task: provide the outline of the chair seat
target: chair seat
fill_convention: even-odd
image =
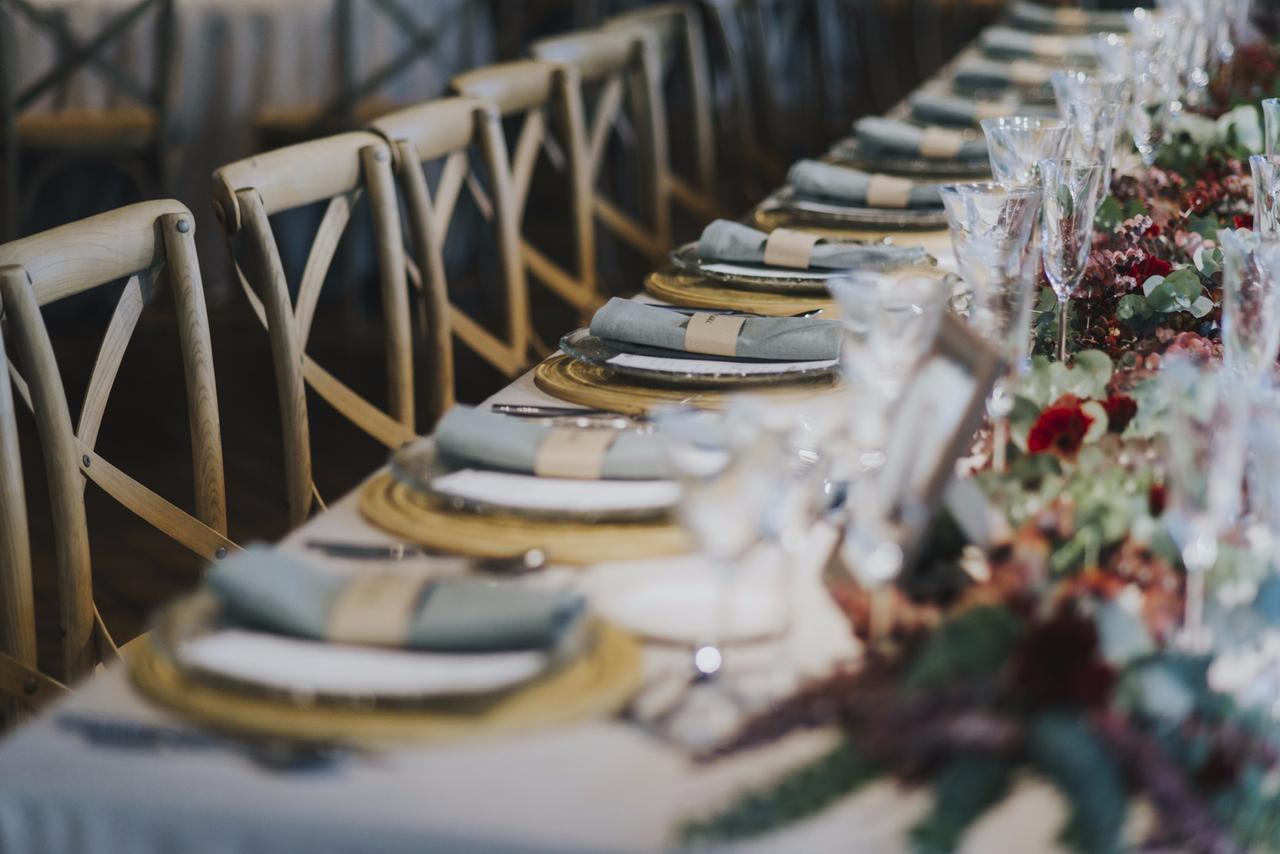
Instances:
[[[324,113],[328,105],[311,103],[295,105],[268,105],[261,108],[255,116],[254,125],[260,132],[294,138],[300,138],[323,132]],[[396,102],[380,98],[370,98],[359,102],[356,111],[356,124],[363,125],[396,109]],[[341,130],[335,126],[334,131]]]
[[[67,149],[94,151],[144,148],[158,141],[159,121],[155,113],[140,107],[124,107],[105,111],[69,110],[22,115],[19,119],[17,129],[21,143],[26,147]]]

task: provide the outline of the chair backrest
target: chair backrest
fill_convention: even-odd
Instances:
[[[476,19],[481,4],[464,3],[447,15],[434,14],[431,22],[425,22],[413,10],[425,8],[423,4],[400,0],[334,0],[335,59],[339,74],[339,90],[326,102],[309,130],[312,135],[357,127],[361,104],[369,100],[407,73],[416,65],[433,59],[435,49],[445,37],[462,37],[474,48]],[[381,18],[403,36],[405,43],[399,52],[386,58],[369,71],[357,68],[361,33],[360,21]],[[467,64],[474,64],[474,55]]]
[[[410,277],[422,293],[437,379],[433,386],[432,421],[453,405],[452,333],[506,376],[513,378],[528,366],[532,328],[511,169],[497,108],[476,98],[456,97],[437,100],[385,116],[370,125],[390,143],[407,209],[415,262],[410,264]],[[499,251],[505,314],[502,336],[494,335],[450,301],[444,253],[451,222],[464,186],[492,227]],[[472,164],[470,152],[473,146],[480,152],[488,182],[487,190]],[[433,197],[424,167],[444,161]]]
[[[27,706],[41,694],[42,681],[36,678],[37,656],[33,592],[27,515],[12,391],[7,375],[8,364],[2,329],[0,329],[0,726],[17,711],[15,700],[21,696]]]
[[[578,100],[577,114],[581,116],[587,173],[590,177],[595,215],[606,228],[654,261],[662,260],[671,245],[670,213],[662,187],[662,176],[668,173],[668,138],[660,69],[660,51],[654,34],[631,29],[584,31],[535,42],[530,49],[535,58],[575,68],[576,78],[564,78],[565,84],[582,83],[567,97]],[[628,213],[602,192],[601,181],[610,136],[628,133],[619,129],[628,126],[639,158],[633,171],[640,176],[642,194],[639,217]],[[586,85],[599,88],[593,109],[588,114],[582,90]]]
[[[0,298],[23,372],[10,365],[14,385],[34,415],[42,449],[52,509],[63,638],[64,677],[76,679],[113,647],[93,605],[84,487],[88,480],[155,528],[208,560],[220,559],[236,547],[227,539],[223,463],[217,398],[206,308],[194,242],[194,217],[177,201],[152,201],[118,209],[0,246]],[[123,357],[147,300],[156,292],[161,275],[167,277],[175,305],[184,370],[195,495],[195,516],[183,511],[121,471],[100,455],[96,445],[106,406]],[[127,280],[100,347],[77,421],[73,422],[41,306],[121,280]]]
[[[683,116],[667,116],[667,127],[675,127],[677,122],[690,128],[694,160],[691,182],[678,174],[672,165],[662,177],[662,189],[668,202],[674,201],[697,213],[713,218],[721,214],[715,202],[717,178],[710,77],[705,38],[697,7],[682,3],[667,3],[647,7],[618,15],[606,22],[605,28],[614,31],[650,33],[659,51],[659,65],[665,82],[675,78],[677,68],[683,66],[688,101]]]
[[[65,106],[61,93],[77,75],[92,74],[101,84],[109,100],[128,102],[154,120],[158,147],[168,134],[172,93],[176,69],[174,0],[133,0],[113,6],[111,14],[93,34],[84,37],[72,31],[64,14],[49,5],[31,0],[0,0],[0,95],[0,153],[5,163],[2,233],[16,233],[19,204],[18,173],[20,154],[17,117],[34,109],[47,109]],[[24,70],[17,67],[16,40],[29,37],[32,31],[49,37],[57,46],[57,61],[27,82],[22,83]],[[152,62],[150,79],[140,79],[109,54],[126,37],[133,38],[150,20],[150,31],[146,37]],[[20,24],[30,32],[18,33]]]
[[[597,268],[592,183],[585,124],[576,68],[537,60],[519,60],[474,70],[454,77],[450,86],[457,93],[492,104],[504,118],[522,117],[521,126],[509,145],[513,218],[523,234],[531,184],[542,151],[566,178],[566,193],[558,198],[568,198],[568,228],[561,230],[573,235],[575,259],[572,271],[555,261],[526,235],[520,239],[520,253],[530,275],[575,308],[585,319],[604,301]],[[538,213],[539,219],[561,215],[546,205]],[[552,134],[552,111],[559,119],[559,143]]]
[[[228,237],[230,254],[240,283],[255,313],[268,331],[277,386],[285,454],[285,475],[290,524],[296,525],[307,519],[316,491],[313,481],[306,389],[307,385],[342,415],[390,449],[416,437],[412,345],[405,255],[396,196],[390,147],[379,136],[361,130],[270,151],[220,168],[214,175],[215,211]],[[366,400],[305,354],[307,342],[324,281],[340,239],[360,198],[368,197],[376,241],[388,371],[388,408],[384,411]],[[319,202],[328,202],[293,299],[269,216]],[[235,244],[238,237],[247,263],[241,266]]]

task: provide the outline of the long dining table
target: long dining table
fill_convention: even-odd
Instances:
[[[713,762],[704,762],[624,716],[501,736],[423,743],[404,742],[384,750],[351,752],[316,767],[274,766],[248,753],[235,741],[210,734],[139,696],[123,664],[106,667],[0,742],[0,850],[3,854],[251,852],[646,851],[681,848],[680,826],[830,747],[837,733],[817,730]],[[733,846],[735,851],[909,851],[909,828],[929,810],[928,792],[880,781],[781,831]],[[797,678],[822,675],[841,663],[856,661],[860,646],[820,579],[837,534],[823,523],[812,529],[794,564],[794,618],[786,640],[786,660]],[[1027,777],[1002,804],[984,815],[965,835],[965,851],[1050,851],[1067,814],[1061,798],[1045,783]],[[395,540],[360,517],[357,488],[285,538],[276,547],[312,561],[343,561],[318,555],[306,546],[313,538],[387,546]],[[597,573],[677,571],[700,561],[694,556],[576,569],[549,569],[550,584],[565,579],[590,594]],[[648,643],[644,649],[647,681],[688,672],[688,648]],[[570,405],[537,389],[529,372],[482,404]],[[166,738],[86,739],[85,721],[166,733]],[[901,237],[924,242],[945,267],[952,264],[946,232]],[[926,86],[944,86],[948,68]]]

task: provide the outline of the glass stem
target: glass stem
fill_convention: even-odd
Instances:
[[[1069,299],[1059,298],[1059,318],[1058,361],[1065,363],[1067,359],[1067,347],[1068,315]]]
[[[1188,647],[1193,651],[1202,651],[1202,642],[1204,635],[1204,618],[1205,570],[1187,571],[1183,633]]]

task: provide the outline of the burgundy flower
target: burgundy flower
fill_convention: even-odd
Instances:
[[[1153,483],[1149,489],[1148,496],[1148,512],[1152,517],[1159,518],[1163,513],[1166,506],[1166,489],[1163,483]]]
[[[1254,226],[1254,218],[1252,214],[1238,214],[1233,217],[1233,226],[1238,229],[1248,229],[1252,230]]]
[[[1161,227],[1156,223],[1153,220],[1150,225],[1143,233],[1143,237],[1155,238],[1160,236],[1161,232]]]
[[[1108,432],[1119,434],[1123,432],[1129,423],[1137,413],[1137,403],[1133,397],[1123,394],[1113,394],[1102,404],[1107,414],[1108,420]]]
[[[1070,706],[1097,707],[1106,703],[1116,679],[1115,671],[1099,657],[1099,638],[1093,621],[1079,613],[1065,601],[1048,620],[1033,627],[1021,642],[1013,657],[1012,679],[1015,688],[1035,707]]]
[[[1078,399],[1065,397],[1042,411],[1028,433],[1027,442],[1028,451],[1032,453],[1050,452],[1064,459],[1072,459],[1077,454],[1094,419],[1083,410]]]
[[[1173,266],[1169,261],[1148,254],[1144,259],[1131,265],[1127,273],[1135,279],[1138,285],[1144,284],[1148,278],[1155,275],[1166,276],[1173,271]]]

